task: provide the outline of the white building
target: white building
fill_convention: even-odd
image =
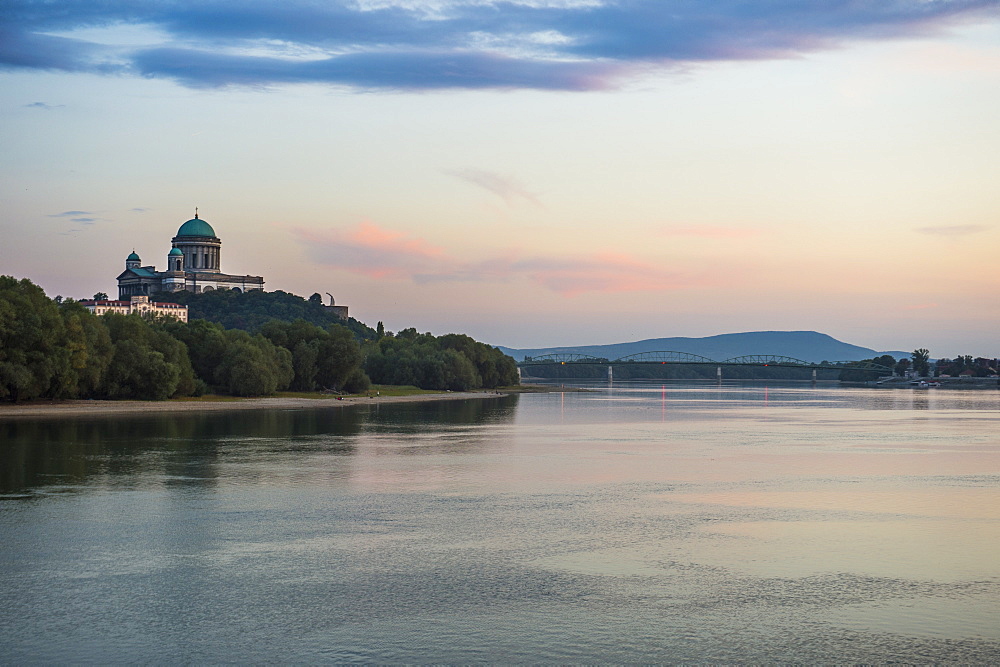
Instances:
[[[172,249],[168,252],[166,271],[157,271],[155,266],[143,266],[139,255],[133,251],[127,258],[125,271],[118,276],[119,298],[124,300],[134,296],[148,295],[154,293],[186,290],[197,293],[220,289],[240,291],[263,289],[264,277],[247,275],[241,276],[221,273],[221,241],[210,224],[199,218],[196,210],[195,217],[183,223],[172,241]]]
[[[101,315],[111,312],[126,315],[136,313],[145,316],[166,316],[173,317],[183,322],[188,322],[188,306],[172,303],[150,302],[148,296],[132,296],[128,301],[122,300],[89,300],[79,302],[86,308],[97,315]]]

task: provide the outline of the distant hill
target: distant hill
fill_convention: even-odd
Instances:
[[[525,356],[536,356],[555,353],[571,353],[584,354],[602,358],[613,359],[642,352],[669,351],[681,352],[703,356],[718,361],[740,356],[757,354],[786,356],[810,362],[831,361],[849,361],[872,358],[884,354],[890,354],[896,358],[909,357],[909,353],[900,351],[879,352],[871,349],[839,341],[828,335],[811,331],[763,331],[727,334],[698,338],[676,337],[651,339],[634,342],[600,345],[522,349],[516,349],[498,346],[501,351],[521,362]]]

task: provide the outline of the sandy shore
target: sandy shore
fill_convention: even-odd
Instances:
[[[370,398],[363,396],[334,397],[317,399],[280,397],[270,398],[253,398],[218,401],[113,401],[91,400],[41,401],[22,404],[0,404],[0,420],[11,418],[37,418],[124,415],[133,415],[147,413],[221,411],[276,409],[305,409],[400,403],[452,400],[497,398],[498,394],[491,392],[450,392],[438,394],[422,394],[406,396],[387,396]]]

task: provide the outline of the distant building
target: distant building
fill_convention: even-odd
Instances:
[[[122,300],[89,300],[79,302],[86,308],[97,315],[101,315],[111,312],[125,315],[136,313],[145,316],[166,316],[173,317],[183,322],[188,322],[188,306],[172,303],[149,302],[149,296],[132,296],[128,301]]]
[[[165,271],[157,271],[155,266],[143,266],[139,255],[133,251],[126,259],[124,272],[118,276],[119,299],[125,300],[135,296],[143,296],[158,292],[188,291],[198,293],[221,289],[238,291],[263,290],[264,277],[247,275],[241,276],[221,273],[221,241],[210,224],[199,218],[196,208],[195,217],[183,223],[172,241],[172,248],[167,255],[167,266]]]

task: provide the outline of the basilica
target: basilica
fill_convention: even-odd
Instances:
[[[196,209],[195,216],[181,225],[172,241],[172,248],[167,255],[166,271],[157,271],[155,266],[143,266],[139,255],[134,251],[126,258],[125,271],[118,276],[119,299],[127,300],[135,296],[145,296],[156,292],[189,291],[198,293],[221,289],[238,291],[263,290],[264,277],[247,275],[243,276],[221,273],[221,241],[210,224],[199,217]]]

